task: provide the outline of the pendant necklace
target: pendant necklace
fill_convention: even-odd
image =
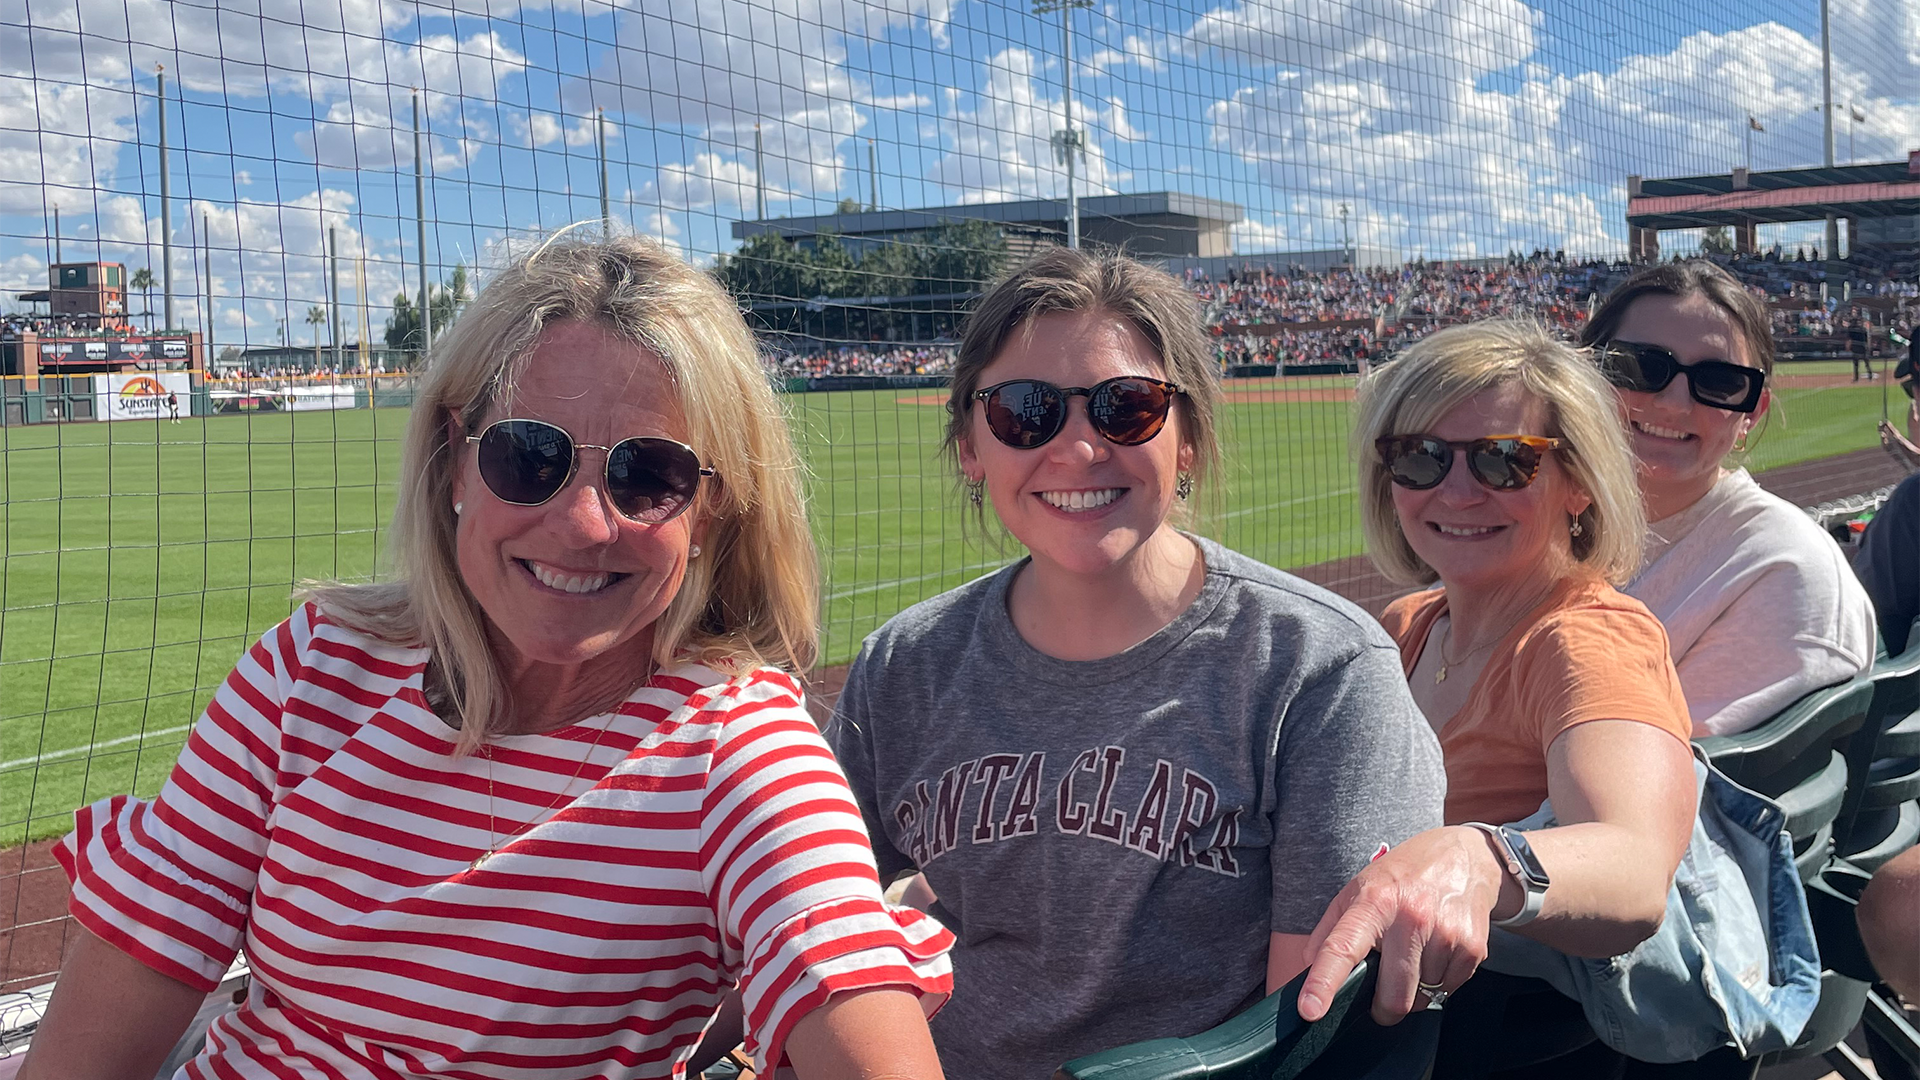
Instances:
[[[602,744],[618,711],[617,707],[609,712],[599,731],[595,735],[576,769],[550,803],[532,818],[519,830],[503,837],[498,833],[494,802],[493,758],[491,745],[483,745],[480,752],[486,756],[489,830],[489,842],[486,850],[472,860],[469,871],[479,871],[504,845],[525,832],[527,828],[551,813],[567,796],[568,792],[584,771],[593,754]]]
[[[1444,636],[1439,645],[1441,664],[1434,680],[1437,685],[1447,679],[1450,668],[1465,662],[1481,651],[1490,647],[1496,642],[1490,641],[1472,649],[1465,655],[1457,659],[1448,658],[1446,646],[1451,642],[1451,619],[1443,632]]]

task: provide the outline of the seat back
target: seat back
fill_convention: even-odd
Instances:
[[[1328,1074],[1315,1071],[1316,1062],[1338,1060],[1337,1073],[1354,1077],[1378,1070],[1376,1061],[1358,1062],[1355,1056],[1378,1059],[1378,1046],[1348,1046],[1344,1044],[1383,1044],[1382,1033],[1394,1030],[1375,1027],[1368,1016],[1377,978],[1377,956],[1370,956],[1345,980],[1322,1020],[1310,1023],[1300,1018],[1296,1004],[1305,974],[1224,1023],[1192,1037],[1147,1040],[1075,1059],[1058,1069],[1053,1080],[1286,1080]],[[1434,1040],[1415,1040],[1402,1051],[1406,1068],[1385,1070],[1394,1076],[1422,1076],[1430,1063]]]
[[[1911,828],[1920,808],[1909,810],[1902,805],[1920,796],[1920,626],[1918,622],[1905,652],[1898,656],[1879,658],[1869,676],[1875,691],[1867,718],[1848,744],[1849,785],[1835,832],[1837,851],[1850,858],[1859,855],[1863,865],[1875,866],[1914,841]]]
[[[1862,678],[1814,691],[1752,730],[1732,735],[1706,737],[1695,740],[1711,762],[1736,783],[1776,800],[1792,789],[1829,771],[1833,752],[1862,727],[1871,706],[1875,689],[1870,679]]]

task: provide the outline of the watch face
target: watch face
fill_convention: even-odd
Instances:
[[[1538,860],[1530,845],[1520,832],[1502,827],[1500,833],[1514,859],[1519,863],[1522,873],[1532,881],[1542,887],[1548,886],[1550,878]]]

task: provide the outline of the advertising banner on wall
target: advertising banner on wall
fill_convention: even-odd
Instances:
[[[173,414],[167,402],[170,394],[176,398],[179,415],[186,416],[190,411],[191,378],[187,372],[155,372],[151,373],[127,373],[95,376],[97,406],[96,417],[102,420],[167,419]]]
[[[329,386],[286,388],[275,392],[280,408],[285,411],[310,411],[348,409],[355,407],[355,392],[352,386]]]

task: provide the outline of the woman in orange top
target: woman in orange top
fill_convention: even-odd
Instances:
[[[1449,784],[1444,827],[1418,835],[1369,865],[1336,898],[1308,943],[1315,962],[1301,998],[1301,1013],[1313,1020],[1353,962],[1378,947],[1385,961],[1373,1012],[1383,1023],[1442,999],[1463,984],[1486,955],[1490,925],[1502,926],[1573,956],[1604,957],[1624,953],[1656,931],[1696,812],[1689,716],[1661,625],[1644,606],[1614,589],[1635,570],[1645,527],[1631,457],[1612,391],[1584,355],[1532,322],[1498,320],[1446,329],[1412,347],[1361,385],[1356,430],[1363,522],[1372,556],[1386,575],[1407,585],[1440,585],[1395,601],[1383,620],[1398,643],[1414,697],[1440,737]],[[1528,818],[1549,798],[1559,825],[1522,834],[1499,826]]]

